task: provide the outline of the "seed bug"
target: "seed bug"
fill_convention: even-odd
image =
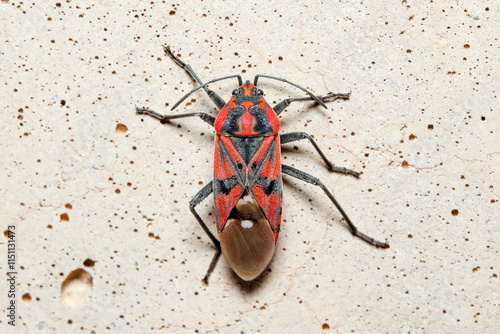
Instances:
[[[151,116],[162,121],[197,116],[215,128],[214,178],[196,194],[189,204],[190,210],[216,248],[216,252],[203,279],[206,283],[222,252],[235,273],[243,280],[248,281],[255,279],[267,268],[273,256],[280,228],[282,208],[282,174],[288,175],[321,188],[345,220],[352,234],[377,247],[388,248],[388,243],[378,241],[357,229],[332,194],[318,178],[292,167],[281,163],[281,145],[304,139],[309,140],[330,171],[349,175],[359,178],[359,173],[343,167],[333,166],[310,135],[303,132],[279,134],[280,122],[277,116],[293,102],[304,101],[314,101],[326,108],[325,103],[338,99],[349,99],[350,94],[330,94],[323,96],[316,96],[308,90],[284,79],[266,75],[256,75],[252,84],[249,80],[243,83],[240,75],[232,75],[219,78],[203,83],[192,68],[179,59],[168,47],[164,47],[164,51],[200,85],[184,95],[170,110],[175,109],[189,96],[198,90],[203,89],[219,110],[217,117],[201,112],[172,115],[163,115],[151,110],[136,107],[136,113]],[[307,97],[285,99],[271,108],[263,97],[263,92],[257,85],[259,78],[275,80],[292,85],[306,93]],[[214,194],[216,223],[219,241],[212,233],[194,208],[212,193]],[[239,87],[232,92],[232,97],[227,103],[213,91],[208,88],[209,84],[232,78],[237,78]]]

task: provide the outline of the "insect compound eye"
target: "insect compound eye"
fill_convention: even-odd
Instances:
[[[234,91],[233,89],[232,95],[237,95],[239,91],[239,89],[235,89]]]
[[[251,94],[254,96],[261,96],[263,95],[263,91],[260,89],[253,87],[255,88],[252,88]]]

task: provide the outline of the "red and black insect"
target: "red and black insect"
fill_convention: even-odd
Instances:
[[[281,145],[303,139],[308,139],[331,171],[359,177],[359,173],[343,167],[333,166],[310,136],[302,131],[279,135],[280,122],[277,116],[294,101],[314,101],[326,108],[324,103],[339,99],[348,99],[350,94],[330,94],[319,98],[302,87],[283,79],[265,75],[256,75],[253,84],[249,81],[243,83],[240,75],[233,75],[215,79],[204,84],[190,66],[184,63],[172,53],[169,47],[165,47],[165,52],[173,58],[175,62],[189,73],[200,85],[187,94],[173,106],[172,110],[179,106],[191,93],[203,88],[220,111],[216,117],[200,112],[175,115],[163,115],[147,109],[136,108],[137,114],[146,114],[163,121],[187,117],[197,116],[215,128],[214,179],[194,196],[190,203],[190,210],[213,243],[217,249],[204,279],[206,283],[221,253],[223,253],[231,267],[240,278],[247,281],[255,279],[265,270],[272,258],[280,229],[282,205],[282,173],[320,187],[337,208],[347,223],[352,234],[377,247],[388,248],[388,244],[374,239],[358,230],[333,196],[320,180],[302,171],[281,163]],[[287,83],[305,92],[309,97],[286,99],[271,108],[263,97],[263,91],[257,87],[258,78],[267,78]],[[213,192],[215,196],[216,223],[219,241],[210,231],[194,208]],[[227,103],[207,86],[212,83],[231,78],[237,78],[240,86],[232,92],[232,97]]]

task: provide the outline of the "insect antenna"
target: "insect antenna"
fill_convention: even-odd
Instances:
[[[173,110],[177,107],[189,96],[196,91],[207,86],[208,85],[215,82],[220,81],[231,78],[237,77],[239,82],[240,87],[242,84],[242,79],[240,75],[230,75],[232,76],[228,76],[215,79],[212,80],[199,86],[192,90],[181,98],[181,99],[170,109]]]
[[[254,81],[254,85],[257,86],[258,78],[260,77],[267,78],[284,82],[289,84],[305,92],[315,101],[327,110],[327,106],[317,97],[309,91],[308,90],[304,88],[285,79],[275,77],[266,75],[258,74],[260,75],[256,75]]]

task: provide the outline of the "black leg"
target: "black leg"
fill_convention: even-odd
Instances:
[[[354,171],[343,167],[339,167],[335,166],[328,160],[319,147],[310,135],[306,133],[302,132],[295,132],[291,133],[280,135],[280,140],[281,144],[285,144],[303,139],[308,139],[313,146],[331,171],[338,173],[347,174],[351,175],[357,178],[359,178],[360,173]]]
[[[273,109],[278,116],[284,109],[286,109],[292,102],[303,101],[314,101],[316,100],[310,97],[305,97],[307,98],[290,98],[282,101],[276,105]],[[324,96],[319,96],[318,98],[323,102],[330,102],[340,98],[341,99],[349,99],[350,95],[350,93],[346,93],[348,94],[331,94]]]
[[[386,243],[378,241],[371,237],[359,231],[346,214],[340,205],[333,196],[330,192],[323,184],[320,180],[304,172],[287,165],[282,165],[282,172],[286,174],[306,182],[320,187],[334,204],[341,214],[346,221],[352,234],[377,247],[388,248],[390,246]]]
[[[169,46],[165,46],[167,47],[164,47],[165,52],[181,67],[185,70],[201,85],[203,84],[203,83],[191,67],[183,62],[177,57],[176,57],[170,49]],[[213,102],[214,102],[218,109],[220,110],[225,106],[226,102],[214,92],[206,87],[203,87],[205,91]]]
[[[190,117],[197,116],[212,126],[214,126],[215,119],[216,118],[208,114],[200,112],[175,115],[163,115],[158,113],[154,111],[136,107],[136,113],[139,114],[146,114],[151,116],[162,121],[167,121],[172,119]]]
[[[218,259],[221,254],[221,250],[220,243],[214,236],[210,231],[202,219],[195,210],[196,205],[197,205],[205,199],[211,194],[213,193],[213,181],[208,184],[201,190],[196,194],[190,202],[190,210],[194,216],[205,232],[215,245],[217,249],[215,254],[212,260],[205,276],[203,279],[204,283],[208,283],[208,279],[216,264]]]

